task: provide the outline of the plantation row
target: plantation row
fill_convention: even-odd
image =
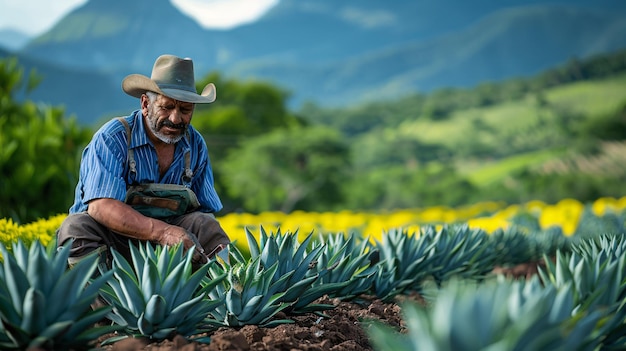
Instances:
[[[363,235],[355,231],[315,234],[279,229],[267,231],[262,225],[258,230],[245,229],[243,237],[231,246],[229,261],[211,261],[194,272],[192,268],[192,250],[184,253],[180,247],[165,248],[148,245],[132,248],[133,264],[114,251],[113,269],[99,269],[95,255],[67,270],[68,246],[57,251],[49,237],[47,249],[29,226],[16,226],[7,220],[0,229],[4,240],[13,240],[8,247],[0,246],[4,263],[0,271],[0,349],[42,347],[46,349],[78,349],[89,345],[102,336],[117,330],[119,336],[109,342],[132,335],[161,340],[180,334],[192,340],[209,342],[210,333],[220,327],[238,327],[251,324],[269,327],[292,322],[289,318],[301,314],[329,310],[335,306],[315,303],[320,297],[327,296],[349,301],[364,295],[373,295],[385,301],[394,301],[398,295],[418,292],[428,300],[428,308],[406,303],[403,309],[408,332],[401,335],[385,326],[372,325],[367,330],[377,350],[395,350],[582,350],[617,349],[625,347],[626,262],[622,200],[603,199],[580,210],[575,231],[568,235],[557,225],[541,229],[541,221],[525,210],[515,214],[506,228],[490,231],[472,227],[466,223],[436,224],[417,223],[419,230],[400,228],[385,230],[377,237]],[[494,269],[543,259],[547,265],[538,278],[517,281],[494,273]],[[93,311],[90,306],[98,297],[108,304]],[[110,325],[94,326],[105,316],[114,322]],[[29,245],[21,235],[36,235]],[[279,312],[285,313],[286,319],[275,319]],[[44,221],[38,224],[47,231],[55,226],[46,227]],[[493,216],[507,209],[492,212]]]
[[[573,199],[565,199],[555,204],[549,204],[539,201],[534,201],[519,205],[507,205],[497,202],[484,202],[457,208],[441,206],[418,209],[399,210],[388,212],[360,212],[348,211],[319,213],[296,211],[288,214],[280,212],[264,212],[259,214],[239,213],[230,213],[218,218],[222,226],[239,248],[245,250],[246,243],[245,228],[256,231],[262,226],[269,231],[281,230],[307,234],[313,231],[317,233],[348,233],[352,232],[380,240],[383,232],[396,228],[403,228],[410,232],[419,231],[420,226],[465,223],[472,229],[482,229],[490,233],[498,229],[507,229],[513,226],[523,227],[531,231],[554,229],[560,230],[567,236],[573,235],[578,231],[589,229],[578,228],[582,218],[609,215],[626,210],[626,197],[619,198],[600,198],[589,204],[585,204]],[[54,238],[56,230],[67,214],[61,214],[49,218],[22,225],[18,225],[8,218],[0,219],[0,243],[7,247],[19,239],[27,244],[37,240],[46,245]]]

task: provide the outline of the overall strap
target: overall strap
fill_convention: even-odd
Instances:
[[[190,154],[190,150],[189,150],[184,154],[185,160],[185,168],[182,177],[183,184],[188,187],[190,187],[193,176],[193,172],[191,168]]]
[[[124,117],[116,117],[122,123],[126,130],[127,138],[128,161],[129,165],[129,171],[131,175],[131,178],[133,182],[136,180],[136,173],[137,175],[136,166],[136,162],[134,156],[134,150],[130,147],[131,143],[131,134],[132,132],[129,124]]]

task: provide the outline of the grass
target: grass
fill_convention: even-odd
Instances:
[[[542,105],[535,94],[531,94],[522,99],[485,107],[468,109],[455,112],[445,120],[435,121],[423,118],[405,122],[396,129],[400,135],[409,135],[422,142],[443,145],[453,150],[478,142],[486,146],[496,149],[510,138],[521,133],[545,133],[545,125],[551,126],[559,123],[557,111],[565,110],[592,119],[614,112],[626,102],[626,74],[601,80],[578,82],[546,90],[542,96],[548,104]],[[544,136],[553,139],[554,135]]]
[[[564,149],[558,149],[554,150],[542,150],[515,155],[495,161],[489,162],[482,161],[478,162],[474,161],[466,163],[458,168],[461,170],[469,170],[464,174],[472,184],[479,187],[485,186],[504,178],[508,175],[515,171],[542,164],[547,161],[558,158],[568,151]]]

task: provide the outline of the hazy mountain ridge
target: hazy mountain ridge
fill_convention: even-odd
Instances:
[[[626,2],[615,0],[574,0],[566,1],[514,0],[465,2],[456,0],[388,2],[379,0],[347,0],[340,3],[330,0],[283,0],[258,21],[226,31],[206,30],[180,12],[167,0],[149,1],[91,0],[66,16],[47,33],[35,39],[16,54],[21,57],[53,64],[40,66],[40,72],[59,79],[48,83],[56,88],[40,87],[31,96],[56,104],[63,104],[81,120],[89,123],[103,115],[136,108],[136,102],[126,96],[119,87],[122,77],[130,73],[149,74],[154,59],[161,53],[171,53],[195,58],[197,77],[215,69],[233,78],[257,78],[270,80],[292,91],[294,107],[304,100],[313,100],[320,104],[347,105],[370,99],[383,99],[446,86],[470,86],[485,81],[532,74],[574,58],[583,58],[593,54],[613,51],[626,46]],[[82,89],[89,86],[114,87],[95,96],[85,96]],[[96,70],[105,74],[76,79],[90,70]],[[60,67],[66,72],[55,75],[54,71]],[[74,75],[67,73],[73,69],[81,70]],[[73,82],[63,78],[72,76]]]
[[[10,29],[2,29],[0,32],[0,47],[10,51],[14,51],[19,50],[23,47],[29,42],[31,38],[25,33],[16,30]]]
[[[393,98],[417,91],[428,91],[445,86],[471,86],[486,80],[499,80],[514,76],[531,75],[574,58],[588,57],[595,54],[615,51],[626,46],[626,37],[621,29],[626,27],[626,19],[613,13],[561,6],[531,6],[498,11],[465,30],[453,33],[428,41],[415,41],[394,47],[376,51],[336,63],[324,65],[285,65],[281,63],[267,62],[263,64],[234,66],[234,70],[238,76],[284,81],[286,86],[299,92],[300,98],[313,100],[321,96],[323,103],[339,105],[345,100],[358,101],[374,98]],[[542,50],[528,50],[536,45]],[[595,38],[603,38],[597,42]]]

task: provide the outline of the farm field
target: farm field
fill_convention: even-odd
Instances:
[[[623,268],[625,258],[620,252],[626,248],[623,233],[626,198],[601,198],[587,205],[569,198],[552,205],[537,201],[516,205],[487,202],[457,208],[437,207],[375,213],[346,211],[335,213],[293,213],[229,214],[219,218],[234,242],[230,263],[208,269],[208,276],[214,278],[215,290],[207,290],[212,301],[227,300],[224,306],[214,305],[207,320],[218,326],[211,329],[188,329],[185,335],[165,331],[156,324],[146,330],[146,320],[132,329],[132,316],[118,312],[132,299],[136,307],[144,298],[119,296],[120,291],[130,292],[128,284],[140,284],[139,293],[149,296],[155,282],[138,272],[135,281],[116,275],[120,280],[104,291],[115,311],[113,321],[130,324],[116,332],[100,333],[90,344],[102,350],[276,350],[288,349],[313,350],[396,350],[447,349],[449,338],[432,330],[434,322],[456,336],[454,349],[475,351],[478,344],[507,343],[526,349],[549,350],[558,341],[570,350],[584,350],[587,344],[624,345],[620,332],[624,324],[623,297],[626,293]],[[29,262],[42,262],[44,253],[31,250],[39,243],[50,244],[64,214],[24,225],[17,225],[6,219],[0,220],[0,238],[3,243],[4,268],[0,275],[10,289],[0,291],[5,306],[0,312],[2,320],[16,317],[5,314],[17,275],[10,274]],[[277,308],[265,319],[255,319],[256,314],[244,316],[238,307],[254,308],[253,299],[246,302],[243,298],[262,285],[273,287],[281,281],[266,280],[268,266],[286,270],[286,276],[293,280],[279,296],[298,296],[279,305],[266,305],[262,308]],[[484,313],[482,340],[466,333],[477,313]],[[146,263],[154,259],[154,270],[162,266],[166,251],[141,251]],[[349,275],[344,282],[324,280],[330,265]],[[0,342],[4,346],[15,344],[14,329],[0,329]],[[537,340],[528,340],[529,325],[546,325]],[[293,287],[318,280],[318,284],[296,293]],[[30,253],[13,244],[18,240],[32,245]],[[622,282],[600,292],[602,281]],[[345,263],[358,261],[353,267],[358,269],[349,274]],[[513,313],[506,322],[498,319],[498,313]],[[608,314],[601,322],[595,308],[603,309]],[[240,307],[231,304],[235,295],[242,299]],[[318,272],[307,276],[297,266]],[[155,293],[169,302],[168,291]],[[550,314],[554,319],[544,320],[540,313]],[[109,339],[124,335],[135,335],[115,341]],[[596,256],[608,261],[599,267]],[[26,268],[29,277],[41,274]],[[540,342],[544,337],[555,339],[547,344]],[[306,295],[312,300],[298,305]],[[585,328],[590,333],[572,334]],[[127,287],[118,292],[116,284]]]
[[[268,231],[298,231],[301,236],[313,232],[317,235],[331,233],[357,233],[362,236],[374,239],[380,239],[383,232],[397,228],[403,228],[410,232],[419,231],[420,226],[465,223],[471,228],[482,229],[490,233],[498,229],[505,229],[511,227],[518,216],[531,215],[542,230],[553,226],[561,228],[565,235],[574,235],[583,212],[587,211],[599,216],[613,212],[620,212],[626,210],[626,197],[616,198],[599,198],[591,203],[585,204],[573,199],[564,199],[554,204],[548,204],[541,201],[533,201],[521,204],[508,205],[498,202],[485,202],[454,208],[443,206],[399,210],[383,212],[364,212],[352,211],[330,212],[310,212],[296,211],[291,213],[273,212],[264,212],[259,214],[241,213],[231,213],[217,217],[222,226],[234,242],[244,247],[246,242],[245,229],[258,233],[261,227]],[[59,215],[22,225],[15,224],[11,219],[0,219],[0,242],[9,245],[19,238],[28,243],[39,239],[45,246],[53,239],[56,230],[67,215]]]

